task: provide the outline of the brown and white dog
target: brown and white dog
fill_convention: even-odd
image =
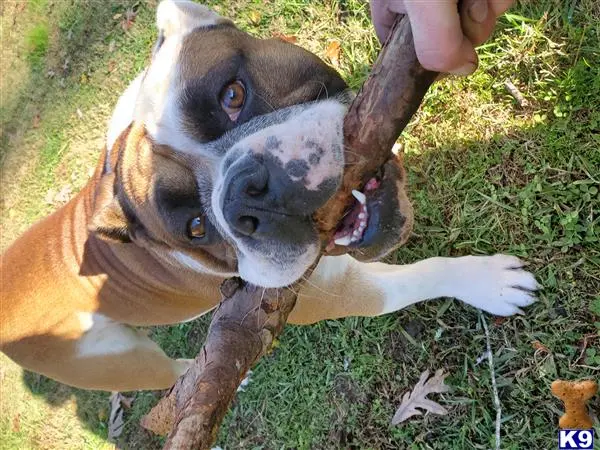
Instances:
[[[168,388],[186,368],[188,363],[171,359],[136,327],[186,322],[211,310],[220,299],[219,286],[224,278],[236,275],[263,287],[285,286],[297,280],[319,255],[318,235],[310,217],[337,189],[343,172],[342,120],[351,95],[340,76],[310,52],[280,40],[259,40],[235,28],[232,23],[196,3],[167,0],[158,6],[157,22],[160,33],[151,63],[120,98],[109,128],[107,144],[93,178],[72,201],[28,230],[1,256],[1,350],[23,367],[80,388],[122,391]],[[432,258],[402,267],[372,261],[383,257],[405,240],[412,226],[412,211],[404,190],[404,174],[392,164],[357,197],[357,204],[341,226],[337,242],[352,247],[351,255],[323,257],[302,290],[289,322],[301,324],[348,316],[373,316],[392,312],[423,300],[449,295],[496,315],[512,315],[535,300],[536,281],[517,257],[498,255],[488,257]]]

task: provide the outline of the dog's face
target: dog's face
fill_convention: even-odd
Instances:
[[[280,40],[259,40],[237,29],[230,22],[197,4],[167,0],[158,5],[157,20],[160,33],[150,66],[119,102],[109,134],[115,136],[133,121],[136,125],[124,140],[119,140],[107,159],[114,159],[114,173],[102,181],[113,190],[94,219],[93,228],[102,237],[137,243],[175,264],[224,276],[236,273],[254,284],[269,287],[288,285],[299,278],[316,259],[321,245],[311,215],[338,190],[343,171],[343,118],[352,94],[336,72],[311,53]],[[358,215],[343,225],[338,242],[354,246],[355,256],[370,259],[380,257],[404,240],[413,218],[404,191],[403,173],[393,165],[376,181],[377,189],[367,191],[367,207],[373,206],[369,218]]]

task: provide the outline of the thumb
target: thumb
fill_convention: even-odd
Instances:
[[[415,45],[415,49],[419,60],[426,69],[439,72],[447,72],[462,75],[466,75],[473,72],[477,66],[477,57],[473,45],[463,34],[456,0],[438,0],[434,2],[412,1],[406,1],[405,5],[410,19]]]

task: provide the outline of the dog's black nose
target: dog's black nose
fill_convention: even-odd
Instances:
[[[328,198],[315,192],[308,193],[300,179],[293,180],[290,175],[296,173],[288,167],[285,168],[271,157],[262,155],[244,156],[229,169],[225,182],[225,191],[223,199],[223,212],[225,219],[234,233],[255,239],[268,239],[288,242],[305,239],[315,231],[309,216]]]
[[[267,168],[258,161],[254,159],[250,159],[237,171],[230,178],[224,205],[224,213],[226,219],[233,230],[245,236],[251,236],[257,231],[262,221],[262,226],[266,225],[265,218],[263,212],[251,207],[250,203],[254,203],[253,200],[257,200],[264,199],[268,191],[269,174]]]

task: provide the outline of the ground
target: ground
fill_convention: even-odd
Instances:
[[[402,137],[416,217],[415,234],[395,256],[395,263],[406,263],[437,255],[510,253],[526,259],[543,287],[539,302],[523,315],[504,319],[487,316],[502,410],[502,449],[554,449],[561,404],[550,394],[549,385],[555,379],[600,378],[600,3],[594,0],[523,0],[501,19],[496,36],[480,49],[481,69],[466,79],[448,78],[431,89],[420,111]],[[488,364],[477,362],[486,344],[478,312],[451,299],[441,299],[376,319],[354,318],[286,329],[276,350],[256,367],[251,385],[238,396],[219,436],[222,448],[383,448],[446,449],[489,448],[493,446],[495,412]],[[34,0],[15,2],[2,3],[1,130],[1,246],[5,247],[37,219],[57,208],[87,181],[102,146],[106,122],[120,92],[146,63],[156,34],[153,23],[156,1]],[[207,3],[255,36],[291,38],[336,66],[353,87],[359,87],[380,48],[369,23],[367,3],[357,0],[215,0]],[[4,448],[106,448],[108,394],[74,390],[32,373],[25,373],[2,355],[0,435]],[[434,397],[451,412],[446,416],[425,415],[393,428],[389,423],[403,393],[416,383],[422,370],[446,369],[451,392]],[[202,344],[209,316],[193,323],[154,329],[151,334],[173,357],[193,357]],[[160,393],[137,393],[119,443],[121,448],[158,448],[161,441],[139,428],[139,419],[157,400]],[[522,105],[505,89],[505,81],[512,81],[527,103]],[[600,398],[591,403],[598,416]]]

